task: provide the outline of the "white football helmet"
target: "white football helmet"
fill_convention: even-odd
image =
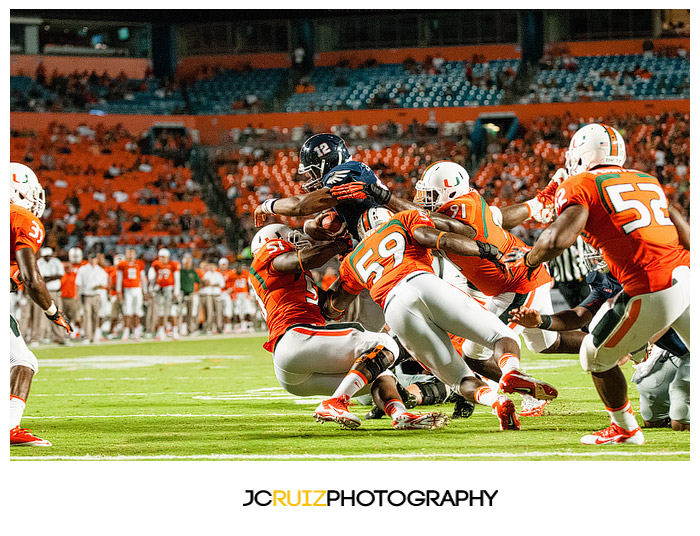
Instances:
[[[10,162],[10,202],[23,207],[30,211],[36,216],[40,218],[43,214],[45,207],[45,193],[35,173],[27,166],[20,163]]]
[[[82,262],[83,258],[83,253],[81,249],[77,247],[72,247],[68,252],[68,258],[70,262],[74,264],[78,264]]]
[[[158,252],[158,257],[170,258],[170,253],[168,249],[166,248],[160,248]]]
[[[287,225],[276,223],[267,225],[258,231],[251,241],[251,253],[255,256],[260,249],[264,246],[267,241],[279,239],[289,242],[288,238],[292,230]]]
[[[229,262],[227,258],[223,257],[219,259],[218,264],[219,268],[224,269],[228,269],[229,265]]]
[[[570,176],[587,171],[598,165],[607,165],[624,166],[626,159],[626,149],[624,140],[617,130],[607,125],[599,123],[591,123],[577,130],[571,140],[569,149],[566,153],[566,170]]]
[[[357,225],[357,232],[360,240],[362,240],[372,233],[373,230],[378,228],[383,224],[390,220],[394,213],[383,207],[372,207],[364,212],[360,218]]]
[[[416,185],[416,192],[413,202],[422,207],[431,211],[437,210],[446,203],[469,192],[471,188],[469,184],[469,174],[461,165],[448,161],[439,161],[430,165],[423,173]]]

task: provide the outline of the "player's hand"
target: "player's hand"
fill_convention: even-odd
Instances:
[[[341,261],[347,254],[353,251],[354,247],[352,239],[349,234],[341,237],[336,238],[335,241],[338,244],[343,248],[339,255]]]
[[[254,213],[254,219],[255,225],[256,227],[260,227],[265,224],[266,215],[262,210],[262,206],[258,205],[255,210]]]
[[[72,333],[72,328],[66,316],[61,310],[57,310],[53,315],[46,314],[47,318],[56,324],[64,328],[68,333]]]
[[[119,302],[123,302],[124,297],[123,296],[123,291],[118,291],[117,294],[117,298]]]
[[[542,322],[542,318],[538,310],[522,306],[520,307],[509,311],[510,316],[509,321],[523,326],[527,328],[537,328]]]
[[[547,206],[540,200],[539,196],[530,200],[525,203],[529,207],[530,213],[530,218],[535,221],[541,223],[551,223],[554,218],[554,211],[552,206]]]
[[[483,259],[488,260],[493,263],[496,267],[504,273],[509,273],[509,268],[501,260],[503,257],[503,253],[494,245],[487,242],[483,242],[479,240],[475,240],[479,249],[479,257]]]
[[[304,224],[303,228],[304,232],[312,239],[316,241],[332,241],[341,236],[347,231],[347,225],[344,221],[339,231],[332,232],[322,227],[321,220],[328,214],[324,212],[317,215],[311,220],[307,220]]]
[[[331,188],[330,192],[337,200],[358,199],[356,200],[372,199],[379,204],[384,205],[388,203],[392,195],[388,189],[375,184],[370,184],[357,181],[346,184],[339,185]]]
[[[520,268],[524,267],[527,271],[527,278],[530,279],[535,270],[539,267],[540,264],[533,266],[526,263],[527,256],[532,248],[514,247],[503,257],[503,261],[510,271],[514,272]]]
[[[553,206],[554,202],[554,196],[557,189],[562,182],[568,178],[568,174],[564,168],[558,168],[550,181],[544,189],[537,192],[537,199],[542,202],[546,206]]]

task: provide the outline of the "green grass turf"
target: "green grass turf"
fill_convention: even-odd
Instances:
[[[121,456],[127,459],[406,459],[557,460],[690,460],[690,434],[663,429],[645,430],[646,446],[581,446],[580,436],[608,425],[609,421],[587,375],[580,368],[576,355],[534,356],[524,349],[523,368],[557,386],[560,397],[548,406],[545,417],[522,417],[522,431],[501,432],[490,408],[478,407],[470,419],[452,420],[447,428],[441,430],[395,431],[388,418],[364,422],[358,430],[343,430],[333,423],[316,423],[311,415],[321,397],[302,399],[285,393],[275,380],[270,356],[262,347],[263,336],[195,340],[44,348],[36,350],[41,369],[34,381],[22,424],[53,443],[52,448],[11,448],[11,459],[114,459]],[[638,395],[632,383],[629,391],[634,409],[638,411]],[[357,414],[364,415],[370,407],[353,406]],[[445,405],[437,408],[451,414],[453,405]],[[629,378],[633,370],[629,364],[624,369]]]

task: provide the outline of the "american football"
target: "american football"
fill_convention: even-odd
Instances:
[[[322,228],[332,233],[338,232],[343,228],[344,222],[341,216],[337,212],[333,211],[330,211],[322,218],[321,223]]]

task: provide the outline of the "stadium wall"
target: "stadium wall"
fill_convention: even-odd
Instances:
[[[201,144],[220,144],[221,133],[236,128],[242,129],[250,125],[266,127],[291,128],[311,124],[315,130],[324,130],[333,125],[340,124],[348,118],[355,125],[370,125],[379,124],[388,120],[405,125],[411,123],[414,119],[421,123],[428,122],[432,111],[437,122],[459,122],[475,120],[483,113],[494,113],[511,112],[517,115],[521,123],[527,126],[537,117],[563,114],[567,112],[586,119],[610,115],[621,115],[627,113],[650,115],[676,111],[690,113],[690,99],[678,100],[601,101],[570,103],[555,103],[501,106],[371,110],[314,112],[300,113],[275,113],[240,115],[206,116],[181,115],[175,116],[153,115],[94,115],[82,113],[53,113],[11,112],[11,128],[18,130],[45,128],[50,122],[58,122],[74,128],[81,124],[95,126],[101,123],[108,126],[120,123],[128,130],[135,133],[145,131],[155,123],[164,122],[181,124],[187,128],[198,130]]]

